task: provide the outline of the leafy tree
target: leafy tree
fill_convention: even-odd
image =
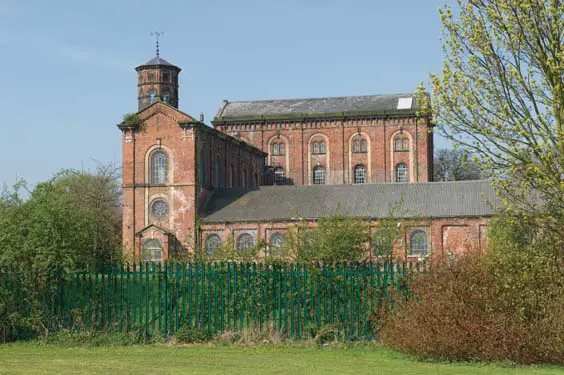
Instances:
[[[440,149],[435,153],[433,163],[433,181],[450,181],[473,180],[477,180],[483,178],[478,163],[468,157],[467,153],[460,149]]]
[[[476,155],[482,162],[483,168],[491,174],[507,211],[517,215],[535,217],[554,237],[556,241],[563,241],[564,200],[564,4],[561,0],[457,0],[459,12],[456,16],[448,5],[440,11],[444,32],[444,45],[445,59],[441,74],[432,74],[431,79],[434,93],[432,107],[443,134],[456,145]]]

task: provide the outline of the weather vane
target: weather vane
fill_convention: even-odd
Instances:
[[[160,36],[164,35],[164,32],[159,32],[155,31],[150,33],[151,36],[155,36],[156,42],[156,56],[159,57],[159,40]]]

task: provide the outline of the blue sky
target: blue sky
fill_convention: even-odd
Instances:
[[[166,1],[132,0],[0,0],[0,161],[0,182],[13,183],[18,175],[32,185],[48,178],[62,168],[94,168],[97,162],[121,162],[121,132],[115,127],[124,113],[136,111],[136,74],[134,68],[154,56],[154,39],[148,34],[155,30],[164,32],[161,42],[161,56],[182,68],[180,79],[179,108],[197,117],[201,111],[210,121],[223,99],[238,100],[360,95],[413,91],[420,81],[428,82],[428,73],[440,70],[442,58],[438,7],[454,0],[283,0],[170,0]],[[445,147],[447,142],[437,137],[436,147]]]

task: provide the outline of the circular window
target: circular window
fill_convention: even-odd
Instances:
[[[158,219],[162,219],[167,217],[168,213],[168,205],[164,200],[160,199],[153,201],[152,205],[151,206],[151,212],[154,217]]]

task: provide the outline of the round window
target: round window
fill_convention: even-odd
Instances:
[[[153,201],[152,205],[151,206],[151,212],[154,217],[158,219],[162,219],[167,217],[168,213],[168,205],[164,200],[160,199]]]

